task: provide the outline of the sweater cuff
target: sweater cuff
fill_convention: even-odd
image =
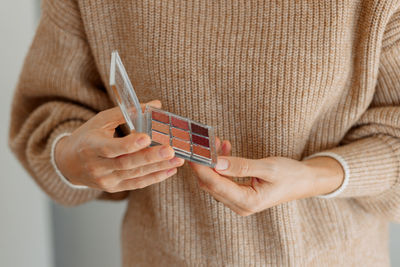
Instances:
[[[51,156],[50,160],[54,169],[61,181],[71,188],[78,189],[88,189],[89,187],[82,185],[75,185],[69,182],[69,181],[62,173],[59,169],[55,161],[55,148],[59,140],[63,138],[64,137],[69,136],[72,134],[70,133],[62,133],[55,137],[55,138],[53,141],[51,148]]]
[[[316,196],[318,198],[333,198],[340,195],[345,189],[347,186],[349,182],[350,172],[349,167],[345,159],[343,158],[339,155],[335,153],[331,152],[319,152],[317,153],[312,155],[305,158],[305,159],[309,159],[317,157],[330,157],[334,159],[340,163],[342,168],[344,172],[344,178],[342,183],[339,188],[338,188],[334,191],[328,194]]]
[[[335,191],[327,195],[319,196],[322,197],[360,197],[377,195],[391,188],[397,182],[399,175],[399,170],[400,162],[398,157],[396,151],[400,151],[400,142],[395,138],[383,135],[376,135],[349,143],[349,144],[333,148],[326,151],[316,153],[310,156],[325,155],[336,159],[342,166],[345,172],[345,178],[343,184]]]
[[[76,205],[95,199],[103,192],[100,190],[88,187],[86,188],[78,188],[70,183],[62,176],[61,172],[57,172],[58,168],[54,168],[54,150],[56,142],[61,139],[61,134],[70,133],[80,126],[83,122],[76,120],[71,120],[58,125],[50,134],[46,148],[43,155],[46,158],[38,157],[32,160],[32,165],[36,169],[36,173],[41,177],[40,182],[41,186],[52,199],[61,204],[70,206],[72,205]]]

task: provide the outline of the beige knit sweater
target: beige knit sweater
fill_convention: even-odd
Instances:
[[[286,203],[248,217],[240,217],[199,189],[188,166],[182,167],[176,176],[162,183],[128,193],[129,202],[122,229],[123,258],[124,266],[198,265],[221,266],[257,265],[272,266],[388,266],[388,224],[390,220],[400,221],[400,13],[400,0],[317,1],[205,0],[127,0],[97,1],[49,0],[43,2],[43,14],[23,69],[15,94],[11,119],[10,146],[41,188],[56,201],[68,205],[74,205],[100,198],[117,198],[121,196],[88,189],[72,189],[60,180],[50,162],[50,150],[53,139],[61,133],[73,131],[97,112],[114,106],[107,83],[111,50],[119,51],[141,101],[162,99],[164,109],[216,127],[218,136],[232,141],[234,155],[251,158],[282,156],[300,160],[319,151],[330,151],[342,157],[349,167],[349,184],[338,197],[327,199],[313,198]]]

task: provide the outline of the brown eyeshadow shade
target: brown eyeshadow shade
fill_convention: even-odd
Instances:
[[[208,133],[208,129],[199,125],[192,123],[191,124],[191,129],[193,133],[194,131],[194,133],[208,137],[209,136]]]
[[[192,141],[193,143],[207,147],[209,147],[209,140],[206,138],[200,136],[194,135],[192,133]]]
[[[171,116],[171,124],[176,127],[181,128],[179,129],[189,130],[189,125],[187,121],[174,117]]]
[[[190,143],[186,141],[181,140],[173,138],[172,142],[172,146],[175,148],[177,148],[185,151],[189,153],[191,152],[190,149]]]
[[[169,125],[164,124],[157,121],[152,120],[152,129],[169,135]]]
[[[169,116],[166,114],[156,111],[152,111],[152,119],[155,120],[165,123],[169,124]]]
[[[207,158],[211,158],[210,150],[207,149],[197,145],[193,145],[193,153],[200,156]]]
[[[169,139],[170,141],[169,135],[167,135],[157,132],[153,130],[152,133],[152,139],[153,141],[161,144],[168,145],[170,144]]]
[[[187,140],[185,141],[190,141],[190,137],[189,132],[181,130],[182,129],[175,128],[171,128],[172,136],[176,137],[180,139]]]

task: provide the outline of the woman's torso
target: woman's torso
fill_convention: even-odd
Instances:
[[[367,108],[373,96],[379,65],[379,55],[385,26],[398,3],[387,1],[184,1],[163,0],[114,1],[80,1],[81,13],[89,43],[103,81],[107,82],[111,50],[118,50],[141,102],[160,98],[164,109],[216,127],[217,135],[232,142],[234,155],[251,158],[281,156],[299,159],[312,153],[338,145],[345,134]],[[246,218],[238,216],[206,194],[200,191],[189,169],[186,165],[175,177],[157,185],[131,193],[122,231],[124,264],[225,265],[319,265],[318,260],[327,263],[348,265],[360,261],[371,251],[379,252],[375,262],[387,263],[386,223],[364,211],[351,199],[324,200],[308,199],[283,204]],[[371,240],[372,248],[366,245]]]

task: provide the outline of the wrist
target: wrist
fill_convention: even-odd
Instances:
[[[69,147],[68,146],[67,142],[70,135],[71,134],[64,134],[66,135],[61,135],[60,137],[54,145],[54,156],[53,154],[55,167],[59,172],[59,176],[61,176],[66,183],[74,187],[76,186],[77,188],[83,186],[83,185],[72,180],[66,175],[65,161],[64,156],[67,154],[65,150],[65,147]]]
[[[342,185],[344,180],[345,174],[344,170],[341,164],[335,159],[331,157],[325,156],[317,156],[303,161],[309,171],[309,176],[312,181],[312,196],[317,196],[326,195],[336,191]]]

